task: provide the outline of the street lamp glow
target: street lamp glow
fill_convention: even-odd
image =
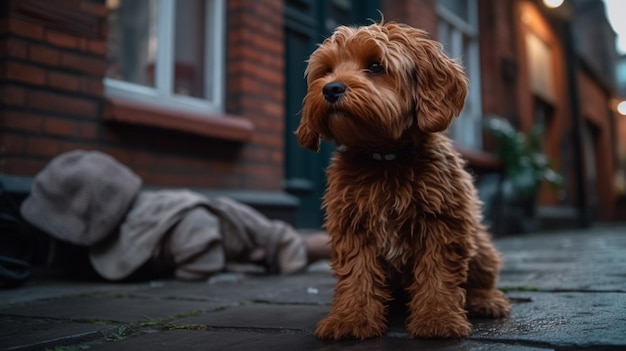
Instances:
[[[626,100],[625,100],[618,103],[617,108],[618,113],[620,113],[622,115],[626,116]]]
[[[556,8],[560,6],[564,3],[564,0],[543,0],[544,5],[549,8]]]

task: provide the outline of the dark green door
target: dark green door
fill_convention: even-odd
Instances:
[[[313,153],[300,147],[293,133],[299,124],[301,104],[306,92],[306,84],[304,77],[306,62],[310,54],[332,31],[338,24],[355,25],[372,23],[370,19],[378,20],[380,16],[377,11],[380,7],[378,0],[359,1],[355,0],[325,0],[321,1],[287,0],[285,11],[285,42],[286,52],[285,61],[286,87],[285,186],[286,191],[298,197],[300,202],[295,226],[302,228],[320,228],[323,221],[323,213],[321,209],[321,199],[325,186],[325,170],[334,147],[331,143],[323,143],[319,153]]]

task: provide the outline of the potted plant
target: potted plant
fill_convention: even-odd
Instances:
[[[521,221],[536,219],[536,203],[540,187],[543,181],[557,188],[561,187],[563,183],[563,177],[555,171],[547,157],[541,149],[541,138],[543,131],[540,126],[534,126],[528,135],[514,128],[508,120],[497,116],[489,116],[484,119],[484,128],[496,139],[496,153],[503,167],[503,180],[501,188],[502,206],[512,206],[516,212],[522,211]],[[500,218],[502,222],[508,218]]]

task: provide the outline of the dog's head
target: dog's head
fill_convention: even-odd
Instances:
[[[320,138],[348,146],[353,146],[384,140],[391,142],[405,136],[407,131],[418,128],[414,134],[439,132],[447,129],[454,117],[458,115],[463,107],[467,91],[467,78],[461,66],[444,54],[441,44],[427,38],[426,32],[402,24],[387,23],[355,28],[342,26],[338,27],[332,36],[325,40],[311,56],[305,73],[308,87],[308,91],[303,103],[302,116],[296,135],[301,146],[314,151],[319,149]]]

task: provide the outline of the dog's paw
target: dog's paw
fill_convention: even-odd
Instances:
[[[406,328],[412,338],[441,339],[449,339],[462,338],[468,336],[472,329],[470,324],[464,314],[455,314],[452,313],[444,315],[439,315],[419,318],[409,317]]]
[[[467,293],[466,307],[470,316],[473,317],[500,318],[508,316],[510,311],[510,304],[508,300],[501,291],[493,289],[494,290],[475,290]]]
[[[316,337],[323,340],[362,339],[360,340],[382,336],[386,330],[386,321],[381,321],[369,320],[362,318],[338,317],[340,316],[329,315],[320,321],[317,325],[315,332]]]

